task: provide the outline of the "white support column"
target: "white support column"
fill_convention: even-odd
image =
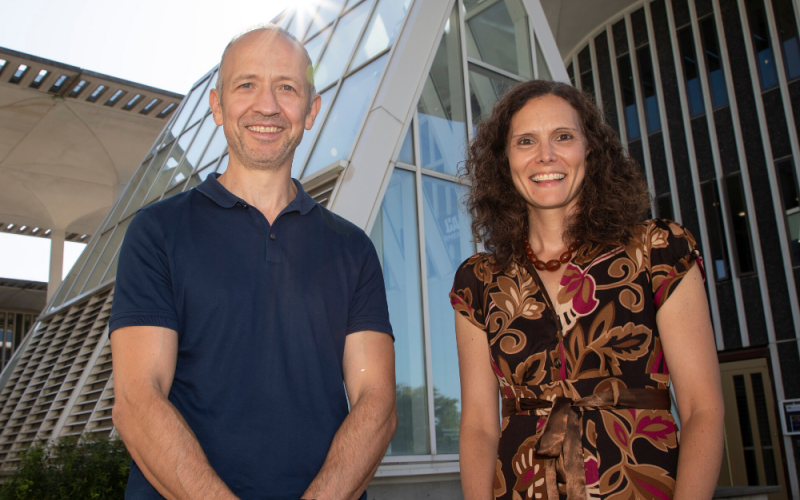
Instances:
[[[546,16],[539,0],[522,0],[523,3],[528,13],[532,29],[536,38],[532,40],[534,47],[538,44],[550,71],[551,76],[554,81],[559,81],[564,83],[571,84],[564,64],[554,37],[552,33]],[[533,61],[536,61],[536,54],[533,50],[532,57]]]
[[[63,263],[65,240],[65,230],[54,228],[51,232],[50,236],[51,242],[49,270],[49,278],[47,292],[47,297],[48,301],[52,298],[62,281]]]

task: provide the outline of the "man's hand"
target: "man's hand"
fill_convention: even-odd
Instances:
[[[111,342],[115,398],[115,404],[112,411],[113,421],[131,455],[144,476],[159,493],[169,499],[232,499],[236,498],[210,466],[194,434],[178,411],[167,399],[174,377],[178,347],[178,336],[175,331],[165,328],[144,326],[120,328],[111,333]]]
[[[397,426],[394,351],[392,338],[388,334],[371,331],[363,331],[347,335],[343,360],[343,374],[351,411],[337,432],[322,468],[302,497],[304,499],[333,500],[350,500],[359,498],[375,473]]]

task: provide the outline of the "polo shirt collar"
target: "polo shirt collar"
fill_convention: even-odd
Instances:
[[[223,208],[232,208],[238,204],[246,204],[246,202],[233,194],[224,187],[218,180],[220,173],[215,173],[208,176],[196,189],[200,192]],[[301,183],[297,180],[293,178],[292,180],[297,188],[297,194],[295,198],[282,212],[299,211],[301,215],[305,215],[313,209],[318,203],[306,193]]]

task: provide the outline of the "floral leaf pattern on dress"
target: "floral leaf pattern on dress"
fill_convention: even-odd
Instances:
[[[656,311],[667,300],[694,264],[702,266],[693,236],[685,228],[671,221],[651,220],[634,227],[633,238],[626,245],[607,249],[591,243],[583,243],[566,266],[553,302],[558,311],[549,311],[545,297],[526,267],[515,263],[501,270],[487,254],[475,254],[458,268],[450,298],[455,310],[486,333],[492,367],[503,399],[532,398],[551,400],[563,396],[574,400],[616,388],[667,389],[670,383],[668,365],[655,322]],[[593,500],[663,499],[672,497],[678,454],[677,428],[669,411],[610,407],[579,409],[587,497]],[[494,497],[503,500],[547,499],[543,458],[536,455],[534,446],[551,410],[538,409],[503,417],[495,474]],[[556,320],[562,324],[563,344],[559,340]],[[558,500],[566,499],[562,490]]]

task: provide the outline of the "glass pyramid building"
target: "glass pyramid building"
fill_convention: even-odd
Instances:
[[[451,476],[457,472],[460,393],[452,310],[447,299],[456,267],[477,249],[470,232],[470,220],[459,207],[464,188],[457,182],[458,166],[477,123],[487,115],[498,96],[513,83],[534,77],[569,81],[539,0],[325,0],[311,10],[286,11],[274,21],[303,41],[315,65],[315,84],[322,98],[322,111],[296,151],[292,172],[316,200],[366,230],[375,244],[383,266],[392,322],[395,330],[399,426],[376,478]],[[118,254],[128,226],[137,209],[195,187],[213,172],[224,172],[228,159],[223,131],[214,124],[208,104],[208,91],[216,82],[218,67],[198,80],[155,142],[115,206],[109,212],[81,256],[0,377],[0,473],[14,467],[21,450],[35,440],[73,436],[114,435],[111,413],[114,398],[107,324],[113,297]]]

